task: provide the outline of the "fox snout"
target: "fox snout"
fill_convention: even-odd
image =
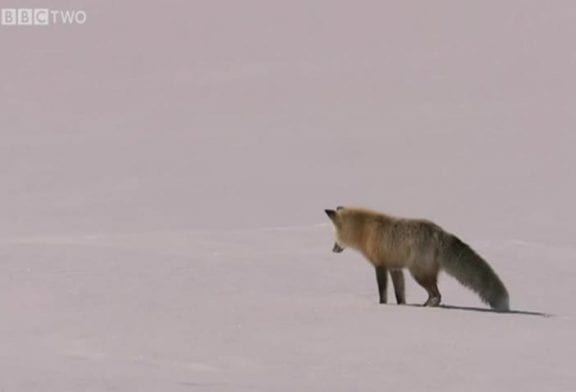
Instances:
[[[338,231],[339,224],[338,213],[337,211],[341,210],[344,207],[337,207],[337,209],[336,210],[326,209],[325,212],[328,216],[334,225],[337,231]],[[335,242],[332,251],[335,253],[341,253],[344,249],[343,247],[338,244],[338,242]]]
[[[339,244],[335,242],[332,250],[335,253],[340,253],[345,249],[343,248],[339,245]]]

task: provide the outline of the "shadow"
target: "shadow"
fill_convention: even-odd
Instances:
[[[546,317],[554,317],[554,315],[545,313],[528,311],[514,310],[504,311],[500,311],[488,308],[481,308],[461,306],[444,305],[440,305],[434,308],[437,308],[451,310],[457,310],[468,311],[489,313],[506,314],[513,314],[533,316]],[[405,306],[418,307],[426,307],[420,304],[408,304]]]

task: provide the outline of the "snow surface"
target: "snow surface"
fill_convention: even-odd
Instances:
[[[180,390],[367,390],[507,390],[570,390],[576,383],[573,368],[575,319],[571,300],[574,296],[574,267],[565,263],[576,256],[576,250],[517,242],[482,243],[477,248],[493,261],[510,291],[515,314],[490,313],[474,296],[445,275],[440,283],[447,309],[378,304],[373,270],[358,255],[347,252],[340,255],[330,254],[331,229],[325,224],[306,227],[214,232],[157,232],[71,237],[15,238],[2,243],[1,308],[6,316],[0,327],[2,386],[7,391],[34,390],[137,390],[141,391]],[[423,303],[426,293],[409,280],[408,302]],[[542,272],[541,261],[545,259],[549,266]]]
[[[29,5],[60,9],[85,8],[89,21],[83,26],[0,27],[0,271],[0,392],[27,391],[575,391],[576,317],[575,173],[576,7],[570,1],[434,2],[243,1],[226,3],[165,1],[160,5],[131,0],[119,2],[83,1],[44,1]],[[340,205],[363,205],[398,215],[429,218],[461,237],[489,261],[509,289],[513,313],[492,313],[472,294],[447,275],[440,278],[444,307],[378,305],[374,272],[355,252],[331,253],[333,231],[322,210]],[[408,277],[407,298],[411,305],[423,304],[426,293]]]

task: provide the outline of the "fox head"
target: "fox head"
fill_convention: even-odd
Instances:
[[[336,253],[340,253],[344,250],[346,246],[346,242],[343,234],[345,233],[344,226],[344,220],[341,213],[345,208],[340,206],[334,210],[330,209],[326,209],[325,212],[333,223],[335,230],[335,242],[332,251]]]

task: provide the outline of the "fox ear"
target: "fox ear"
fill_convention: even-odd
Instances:
[[[332,221],[335,222],[337,214],[335,210],[327,209],[326,208],[325,212]]]

